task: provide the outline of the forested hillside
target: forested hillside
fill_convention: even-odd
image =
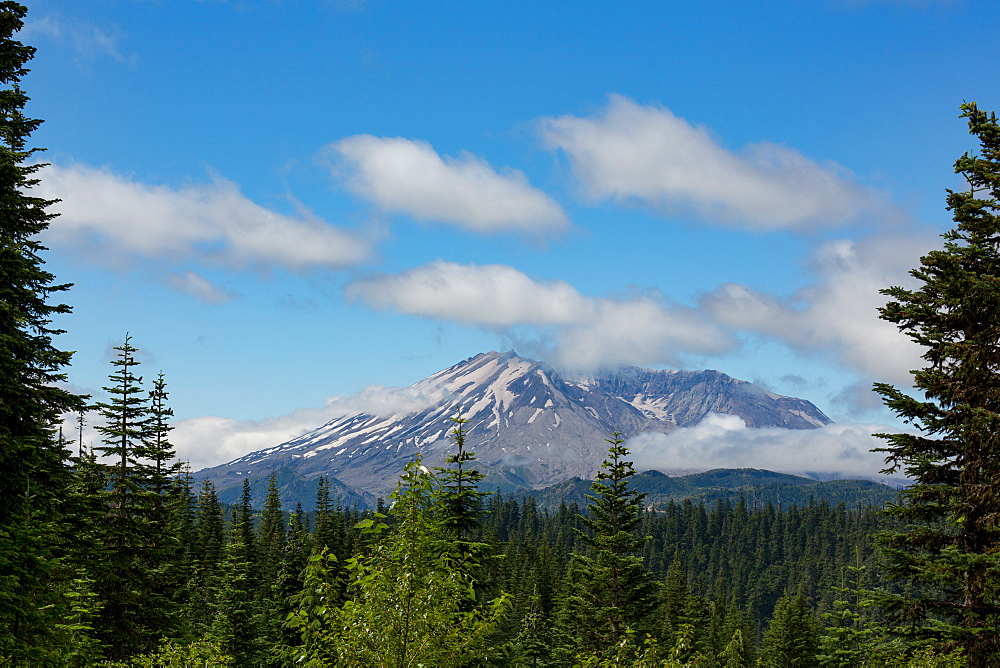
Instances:
[[[961,108],[982,153],[963,155],[955,165],[970,190],[948,194],[956,225],[912,273],[918,289],[890,288],[881,315],[923,346],[926,367],[913,373],[918,399],[884,383],[875,386],[889,407],[918,430],[884,435],[887,471],[904,473],[914,483],[887,502],[883,490],[850,489],[842,502],[817,501],[812,483],[786,479],[775,498],[757,497],[754,485],[720,494],[724,478],[753,477],[748,472],[713,471],[686,482],[636,473],[619,433],[596,445],[607,452],[596,479],[533,495],[490,494],[466,441],[466,420],[459,412],[450,418],[449,455],[431,468],[418,455],[407,464],[393,493],[370,510],[344,501],[330,478],[320,477],[311,511],[283,503],[276,471],[261,489],[245,479],[238,495],[225,504],[211,481],[195,482],[171,442],[173,412],[166,374],[143,378],[140,351],[129,334],[114,348],[103,402],[65,390],[70,354],[55,347],[53,318],[71,309],[50,300],[69,288],[43,269],[38,235],[49,226],[51,201],[30,196],[40,166],[27,140],[41,122],[25,117],[21,79],[35,50],[13,39],[28,9],[5,0],[0,10],[0,339],[0,666],[688,666],[736,668],[754,666],[996,666],[1000,660],[1000,345],[1000,122],[970,102]],[[86,447],[82,427],[95,420],[101,443]],[[65,415],[77,416],[78,433],[66,433]]]

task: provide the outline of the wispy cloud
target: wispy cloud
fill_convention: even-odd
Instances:
[[[918,264],[920,255],[936,244],[932,235],[899,236],[884,234],[853,241],[831,241],[820,245],[812,261],[815,280],[788,297],[779,297],[732,282],[702,296],[697,309],[677,305],[654,289],[615,297],[584,295],[566,281],[535,279],[508,265],[474,265],[437,261],[396,274],[375,275],[347,284],[346,295],[378,309],[389,309],[413,316],[477,326],[507,335],[521,347],[566,370],[585,371],[627,364],[650,365],[681,365],[692,356],[720,354],[737,350],[739,337],[748,333],[785,344],[806,358],[826,360],[859,375],[861,391],[846,391],[840,399],[849,412],[860,414],[880,404],[870,391],[873,379],[908,386],[912,380],[909,371],[921,366],[920,349],[891,323],[878,319],[877,308],[887,303],[880,290],[891,285],[912,285],[908,269]]]
[[[736,329],[758,333],[787,344],[804,354],[814,356],[831,355],[844,366],[858,371],[871,378],[908,385],[911,380],[909,371],[921,366],[920,349],[893,324],[878,318],[877,309],[888,301],[878,290],[894,285],[912,285],[907,269],[918,265],[920,255],[935,245],[931,237],[884,235],[853,241],[844,240],[825,243],[818,250],[815,257],[817,280],[788,299],[777,298],[738,284],[725,284],[702,299],[702,306],[719,324]]]
[[[522,326],[536,326],[545,346],[551,348],[550,361],[558,366],[579,371],[629,364],[676,363],[683,353],[720,353],[731,349],[736,343],[725,332],[695,310],[672,304],[654,294],[638,294],[621,298],[583,296],[567,282],[536,280],[507,265],[467,265],[437,261],[399,274],[375,276],[353,282],[347,288],[348,298],[360,299],[377,308],[392,309],[411,315],[480,326],[502,332],[512,332]]]
[[[538,125],[540,136],[546,147],[563,150],[586,195],[593,199],[643,203],[669,213],[691,213],[710,223],[755,230],[810,229],[818,225],[833,226],[854,220],[867,208],[877,205],[879,199],[873,192],[857,184],[847,170],[833,163],[813,161],[791,148],[768,142],[750,144],[737,153],[720,146],[708,129],[692,125],[664,107],[640,105],[620,95],[611,95],[607,106],[593,117],[566,116],[542,119]]]
[[[658,470],[730,468],[756,468],[796,474],[818,474],[835,477],[859,477],[889,481],[878,472],[885,467],[883,455],[870,450],[886,445],[884,441],[871,435],[899,430],[879,425],[834,423],[818,429],[790,430],[775,428],[749,429],[739,416],[710,413],[697,425],[667,433],[645,433],[629,439],[625,445],[632,451],[636,470]]]
[[[109,57],[122,63],[133,63],[136,58],[132,55],[125,55],[119,47],[126,37],[123,31],[117,26],[102,27],[91,23],[64,19],[56,14],[48,14],[35,19],[29,19],[18,34],[19,40],[30,41],[45,38],[72,48],[77,58],[84,61],[93,60],[102,57]]]
[[[220,304],[231,300],[236,296],[216,285],[198,273],[189,271],[178,273],[171,272],[168,276],[168,282],[174,290],[187,294],[201,301],[211,304]]]
[[[496,170],[483,159],[465,152],[456,157],[440,156],[429,143],[416,140],[359,135],[343,139],[329,146],[326,153],[333,158],[333,170],[349,190],[387,212],[404,214],[423,221],[440,221],[479,233],[509,232],[548,233],[560,231],[568,227],[567,217],[557,203],[543,192],[531,186],[523,173],[514,169]]]
[[[121,264],[137,258],[196,261],[232,268],[281,268],[295,270],[349,266],[366,260],[372,251],[373,240],[333,226],[306,212],[294,217],[272,211],[246,198],[235,183],[219,177],[207,183],[174,187],[142,183],[107,170],[77,164],[66,167],[53,165],[44,168],[34,193],[42,197],[63,200],[50,209],[60,214],[47,231],[46,239],[51,245],[72,244],[78,249],[89,249],[96,260]],[[199,281],[188,278],[177,285],[191,289]]]

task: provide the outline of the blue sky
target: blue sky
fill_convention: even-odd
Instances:
[[[41,193],[64,200],[46,237],[48,269],[76,286],[64,296],[75,312],[57,323],[69,331],[57,341],[75,352],[71,386],[101,398],[113,347],[130,331],[148,377],[163,369],[178,422],[174,441],[196,465],[214,463],[283,440],[349,406],[419,380],[477,352],[511,348],[577,373],[624,363],[669,368],[715,368],[781,393],[804,397],[859,433],[892,421],[868,390],[875,379],[905,385],[919,353],[875,314],[879,287],[907,282],[906,272],[950,224],[943,189],[960,187],[951,165],[972,143],[957,112],[963,99],[1000,107],[996,51],[1000,22],[975,2],[888,0],[506,3],[302,0],[290,1],[36,0],[20,39],[39,48],[23,86],[32,99],[27,112],[46,121],[33,140],[48,149]]]

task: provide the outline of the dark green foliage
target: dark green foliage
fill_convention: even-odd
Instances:
[[[860,566],[847,567],[851,579],[835,589],[839,595],[833,606],[833,610],[823,615],[831,622],[820,638],[820,653],[818,657],[821,664],[825,666],[849,667],[858,665],[870,654],[872,641],[875,636],[875,628],[866,624],[866,609],[872,602],[868,592],[864,589],[863,578],[865,568]]]
[[[472,582],[473,596],[463,604],[465,613],[475,608],[475,600],[485,584],[487,574],[484,568],[484,551],[487,545],[474,539],[480,530],[480,522],[483,511],[483,499],[489,495],[477,487],[485,476],[471,466],[476,453],[466,450],[464,425],[469,421],[460,414],[450,419],[456,425],[450,434],[455,450],[444,461],[449,466],[435,469],[437,483],[434,490],[440,522],[446,536],[450,538],[455,559],[454,565]]]
[[[629,487],[630,478],[634,475],[632,463],[624,459],[629,454],[618,434],[614,434],[605,460],[593,486],[594,494],[589,496],[588,514],[581,517],[586,530],[579,535],[589,549],[587,554],[572,554],[564,583],[557,618],[560,642],[571,655],[596,651],[616,644],[623,639],[626,629],[645,631],[649,622],[648,617],[656,603],[656,587],[651,574],[636,555],[647,539],[636,535],[642,519],[642,495]]]
[[[59,555],[53,549],[59,534],[58,507],[69,483],[68,454],[55,429],[63,413],[81,409],[82,399],[57,386],[66,377],[62,370],[70,361],[70,353],[57,350],[52,338],[62,332],[51,327],[52,316],[70,311],[67,305],[50,303],[51,296],[70,287],[54,283],[54,276],[42,268],[44,247],[36,240],[54,216],[45,210],[53,202],[29,196],[25,190],[38,182],[33,176],[43,165],[29,162],[38,149],[28,147],[29,136],[42,122],[25,116],[24,108],[29,99],[19,85],[36,50],[12,38],[22,26],[27,7],[14,2],[0,2],[0,133],[0,655],[13,661],[44,662],[51,653],[51,636],[67,604],[47,582],[59,568]]]
[[[980,144],[979,155],[965,154],[955,163],[955,171],[967,179],[969,190],[948,193],[948,208],[953,212],[955,227],[944,235],[944,247],[922,257],[920,267],[910,273],[921,285],[914,291],[895,286],[882,292],[892,298],[879,312],[924,349],[925,367],[913,372],[915,387],[923,398],[914,398],[885,383],[874,387],[896,414],[919,429],[919,433],[886,434],[886,462],[890,471],[901,470],[916,482],[889,512],[910,526],[903,530],[885,534],[881,542],[891,577],[918,585],[904,595],[884,596],[881,602],[892,615],[899,633],[965,648],[972,666],[995,665],[1000,659],[1000,637],[995,630],[1000,619],[1000,338],[1000,204],[1000,128],[994,115],[984,113],[974,103],[962,105],[963,115]]]
[[[103,443],[97,450],[111,461],[106,470],[110,488],[100,493],[105,505],[105,516],[98,526],[99,539],[104,551],[103,558],[94,567],[95,587],[104,604],[95,630],[111,658],[123,659],[135,653],[152,650],[168,627],[172,601],[164,586],[164,576],[174,549],[174,539],[166,534],[167,522],[164,497],[152,487],[150,476],[151,467],[142,457],[144,444],[149,435],[147,395],[142,390],[140,377],[135,374],[137,349],[131,345],[131,339],[127,334],[123,344],[115,348],[119,353],[112,363],[114,370],[109,376],[111,384],[104,388],[110,395],[109,401],[95,405],[105,422],[98,427]]]
[[[761,508],[770,503],[776,507],[785,508],[795,505],[800,507],[824,501],[832,505],[843,503],[849,506],[879,506],[897,499],[898,491],[880,483],[862,480],[846,480],[818,481],[798,476],[753,469],[718,469],[702,473],[673,477],[669,477],[658,471],[646,471],[635,474],[630,484],[636,491],[646,494],[646,506],[658,509],[664,508],[672,501],[679,504],[685,500],[710,506],[717,501],[736,503],[743,498],[751,509]],[[536,499],[539,508],[554,510],[561,503],[576,502],[584,506],[592,483],[576,478],[543,489],[523,492]]]
[[[217,642],[225,654],[232,656],[236,665],[259,665],[262,656],[259,602],[256,596],[255,564],[252,545],[246,542],[248,536],[252,536],[252,527],[248,526],[249,518],[237,507],[234,511],[229,540],[223,551],[223,557],[218,566],[214,597],[210,609],[214,615],[208,637]]]
[[[444,527],[460,543],[469,541],[478,528],[482,510],[482,500],[488,493],[479,490],[478,485],[485,478],[483,474],[467,465],[475,459],[475,453],[467,450],[465,444],[465,431],[464,426],[469,421],[460,414],[450,420],[456,425],[450,434],[455,448],[454,453],[445,459],[446,467],[436,469],[440,475],[441,484],[437,491],[441,499]]]
[[[268,591],[276,584],[286,543],[284,513],[282,512],[280,495],[273,474],[269,482],[267,495],[257,528],[257,535],[256,540],[259,547],[259,563],[260,589],[262,593]]]
[[[348,564],[349,578],[348,601],[337,607],[327,552],[313,555],[306,576],[306,584],[289,624],[301,630],[302,638],[297,662],[312,661],[311,665],[378,666],[403,666],[416,665],[459,666],[488,657],[487,638],[506,609],[505,597],[499,597],[484,606],[466,606],[466,602],[475,603],[472,583],[466,573],[455,565],[458,555],[447,530],[434,477],[418,460],[408,465],[393,496],[392,529],[377,516],[364,520],[358,527],[380,538],[367,553],[351,559]]]
[[[141,384],[143,379],[135,374],[135,369],[139,364],[135,358],[136,348],[131,345],[131,337],[126,334],[123,344],[114,348],[118,353],[111,363],[116,370],[108,376],[112,385],[102,388],[110,394],[109,402],[101,402],[95,405],[105,422],[96,428],[102,435],[102,445],[97,448],[100,455],[111,460],[110,483],[113,496],[113,515],[124,518],[132,509],[137,501],[132,498],[140,493],[140,479],[136,468],[140,466],[139,459],[143,442],[149,436],[147,423],[149,408]]]
[[[761,660],[764,665],[776,668],[794,668],[817,665],[818,643],[818,623],[808,607],[805,597],[801,593],[793,597],[785,595],[778,601],[773,617],[764,635],[761,647]]]
[[[206,480],[198,494],[194,530],[194,542],[191,548],[191,570],[188,576],[189,586],[188,610],[185,616],[193,634],[198,637],[206,634],[212,626],[212,606],[215,599],[215,593],[220,581],[220,570],[225,542],[223,512],[213,485]]]
[[[169,434],[172,428],[169,422],[173,415],[173,411],[167,404],[168,394],[163,372],[160,371],[148,396],[146,427],[142,443],[137,448],[137,455],[144,460],[144,469],[143,476],[146,481],[146,486],[162,501],[165,497],[172,480],[176,478],[181,471],[182,463],[175,461],[175,453],[169,439]]]

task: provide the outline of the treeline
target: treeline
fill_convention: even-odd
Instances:
[[[636,554],[659,581],[665,581],[669,575],[675,586],[683,579],[683,590],[720,605],[737,604],[753,628],[762,633],[777,603],[786,592],[802,592],[820,615],[833,609],[837,587],[842,587],[851,568],[872,572],[875,560],[873,536],[890,525],[878,507],[831,505],[823,502],[800,508],[794,505],[781,511],[771,504],[752,511],[743,499],[735,504],[720,501],[710,506],[689,501],[670,503],[660,510],[643,512],[637,535],[648,537]],[[543,583],[562,573],[569,555],[588,549],[580,534],[586,507],[562,504],[555,512],[540,511],[532,498],[492,496],[483,520],[483,538],[501,549],[506,591],[523,592],[537,584],[547,591]],[[863,581],[872,585],[871,576],[864,575]],[[551,564],[540,570],[533,565]]]
[[[35,50],[13,39],[28,9],[16,2],[1,0],[0,10],[0,306],[0,665],[279,666],[752,666],[996,666],[1000,660],[1000,402],[996,391],[1000,366],[1000,122],[970,102],[961,108],[982,153],[963,155],[954,165],[970,187],[947,195],[956,225],[912,273],[919,289],[890,288],[881,314],[925,349],[926,367],[913,373],[920,400],[882,383],[875,387],[895,413],[920,430],[884,435],[887,467],[915,480],[883,517],[867,509],[819,504],[748,509],[745,503],[675,504],[653,513],[631,484],[634,472],[617,437],[583,507],[569,505],[544,513],[530,499],[486,498],[457,417],[452,456],[434,472],[415,460],[404,471],[387,507],[368,513],[335,506],[324,483],[313,515],[283,507],[273,483],[260,513],[254,511],[248,487],[235,505],[224,508],[210,483],[196,484],[177,461],[169,440],[171,411],[164,377],[143,386],[129,337],[118,349],[104,402],[96,404],[63,388],[71,355],[54,347],[52,319],[71,308],[49,300],[68,288],[43,269],[38,236],[48,227],[52,202],[31,196],[40,164],[26,141],[41,122],[22,113],[28,98],[19,85]],[[100,414],[101,445],[91,452],[65,438],[58,428],[65,413]]]
[[[455,452],[446,468],[430,471],[417,461],[409,467],[391,501],[371,512],[338,505],[325,478],[320,478],[314,512],[283,508],[277,483],[272,475],[260,511],[248,479],[236,504],[224,505],[209,480],[197,484],[176,460],[169,439],[167,388],[162,373],[145,393],[128,336],[113,363],[108,402],[94,406],[104,420],[102,445],[88,454],[78,442],[67,509],[65,567],[72,575],[62,628],[33,659],[60,665],[91,665],[107,661],[152,666],[171,660],[241,665],[406,665],[389,659],[421,660],[425,665],[565,665],[614,660],[708,666],[855,664],[834,657],[837,651],[853,660],[866,651],[856,599],[873,581],[873,533],[886,528],[887,518],[872,507],[818,504],[750,509],[746,502],[671,503],[659,511],[644,510],[643,496],[629,486],[634,474],[621,441],[613,438],[608,459],[585,507],[563,504],[551,512],[538,507],[535,499],[482,493],[472,454],[464,449],[464,420],[456,417]]]
[[[464,439],[464,418],[455,417],[454,454],[433,472],[416,460],[405,472],[394,495],[372,511],[338,505],[327,479],[320,477],[314,511],[283,508],[278,482],[272,474],[262,505],[246,479],[236,504],[222,504],[211,481],[196,482],[177,460],[170,439],[169,389],[161,372],[147,390],[128,335],[113,359],[106,401],[80,409],[78,442],[60,441],[63,450],[75,445],[56,543],[61,556],[51,574],[48,624],[3,658],[24,665],[159,665],[171,662],[250,666],[335,665],[652,665],[746,666],[859,665],[868,655],[903,657],[907,648],[871,639],[873,616],[861,603],[878,584],[873,537],[892,521],[876,507],[826,503],[750,508],[745,499],[713,503],[671,502],[655,511],[633,485],[635,473],[620,439],[611,438],[608,457],[583,507],[574,502],[547,511],[534,498],[485,493]],[[96,414],[102,443],[88,452],[81,439],[85,421]]]

